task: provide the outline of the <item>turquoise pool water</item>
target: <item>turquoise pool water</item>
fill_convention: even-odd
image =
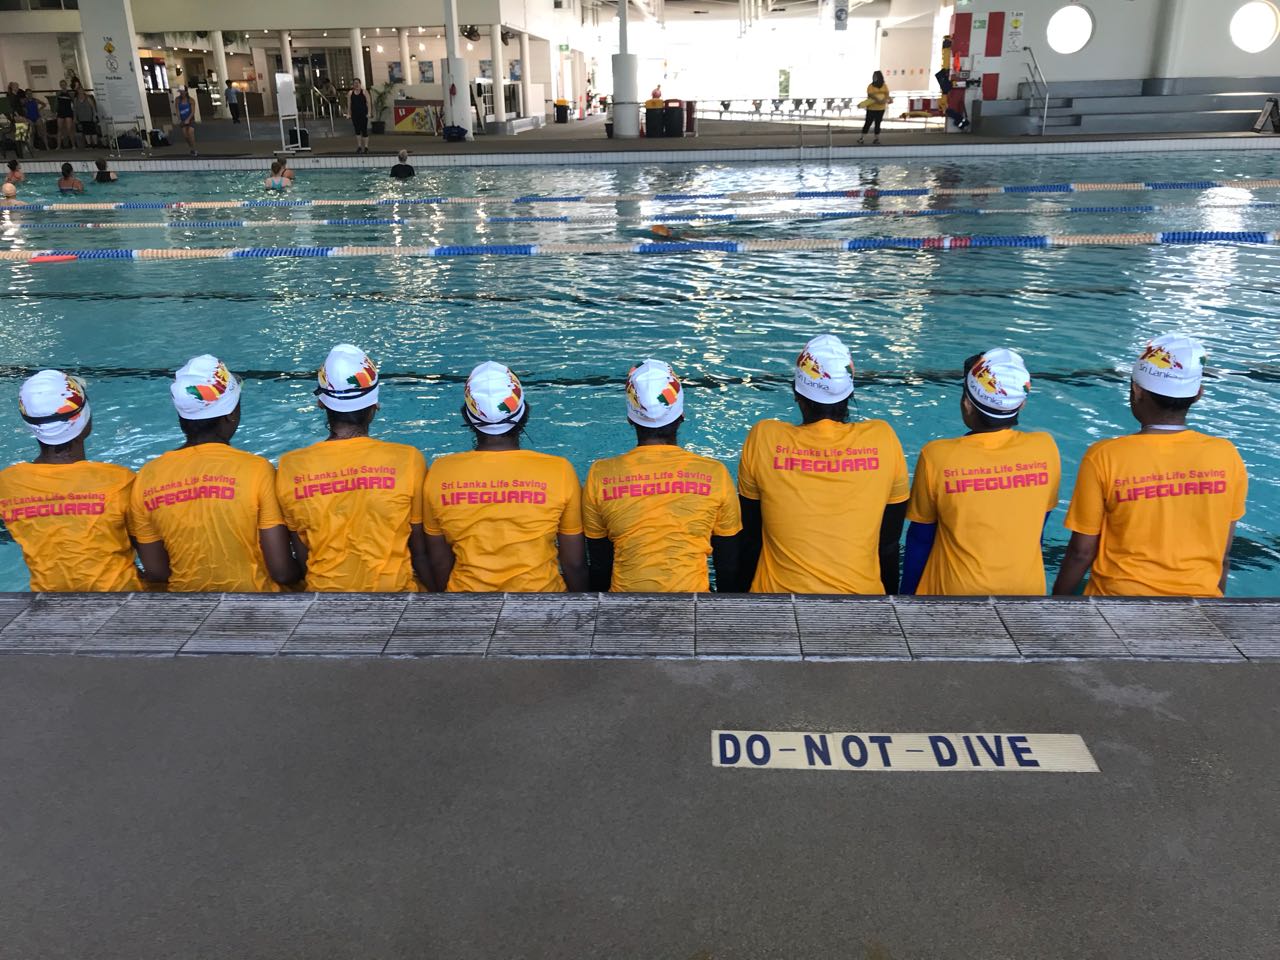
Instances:
[[[0,463],[29,458],[34,446],[13,402],[22,377],[43,366],[83,371],[96,411],[90,455],[134,466],[180,442],[164,376],[196,352],[214,352],[247,377],[239,445],[271,457],[322,436],[322,416],[314,409],[313,372],[333,342],[350,339],[379,360],[385,380],[379,435],[416,444],[430,457],[469,445],[456,416],[464,374],[486,357],[507,362],[523,377],[533,409],[530,444],[568,457],[580,468],[630,446],[620,383],[631,363],[648,355],[669,359],[689,382],[687,444],[734,467],[741,441],[755,419],[791,415],[790,366],[800,345],[815,332],[836,331],[851,345],[858,371],[857,411],[892,422],[912,459],[926,440],[959,432],[956,377],[963,357],[999,343],[1021,350],[1034,374],[1034,393],[1023,424],[1054,433],[1065,456],[1064,508],[1081,452],[1095,439],[1131,430],[1124,374],[1141,342],[1154,333],[1183,327],[1207,342],[1215,376],[1193,418],[1198,426],[1233,438],[1252,472],[1249,511],[1240,528],[1229,594],[1275,595],[1280,558],[1280,345],[1276,340],[1280,247],[1212,246],[800,254],[433,260],[261,260],[0,265]],[[1261,153],[1065,157],[816,164],[724,164],[439,170],[400,187],[375,171],[300,172],[296,197],[376,197],[778,190],[1277,177],[1280,159]],[[589,241],[644,236],[639,224],[478,224],[473,217],[523,212],[498,206],[195,211],[174,217],[279,221],[281,227],[249,230],[16,229],[11,222],[162,220],[162,210],[0,214],[0,248]],[[983,206],[1045,213],[820,222],[811,220],[699,227],[704,236],[731,238],[952,234],[1083,233],[1181,229],[1270,230],[1280,226],[1280,208],[1242,208],[1246,202],[1280,202],[1280,190],[880,199],[879,208]],[[89,187],[86,200],[260,199],[258,173],[132,174],[113,187]],[[638,216],[689,209],[745,212],[743,205],[712,201],[686,205],[631,202],[601,207],[539,205],[533,212]],[[391,228],[289,226],[296,218],[389,216],[398,213],[412,222]],[[0,537],[0,590],[25,589],[26,575],[16,546]],[[1156,214],[1054,216],[1055,207],[1158,203]],[[753,205],[761,212],[855,209],[862,200],[775,201]],[[1055,566],[1065,540],[1061,509],[1049,524],[1049,561]],[[53,177],[31,177],[23,200],[54,200]]]

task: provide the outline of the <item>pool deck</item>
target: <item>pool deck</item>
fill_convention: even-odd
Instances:
[[[860,132],[848,125],[802,123],[702,120],[698,137],[621,140],[606,138],[601,117],[564,125],[551,125],[512,136],[483,136],[466,143],[446,143],[440,138],[388,134],[371,138],[371,154],[356,157],[351,136],[312,138],[312,152],[295,155],[290,162],[299,171],[315,167],[376,168],[391,166],[399,148],[411,150],[416,164],[422,167],[583,163],[635,163],[717,159],[731,160],[842,159],[861,157],[950,157],[1027,154],[1098,153],[1207,149],[1222,150],[1280,149],[1280,135],[1243,131],[1234,133],[1084,134],[1002,138],[921,130],[885,131],[882,146],[855,144]],[[278,127],[260,122],[251,141],[225,120],[202,124],[198,136],[199,158],[188,158],[184,143],[157,149],[146,159],[135,153],[110,162],[119,171],[158,169],[257,169],[281,151]],[[32,172],[53,172],[66,159],[84,168],[105,153],[98,149],[40,153],[23,164]]]
[[[1280,599],[1187,600],[1010,598],[876,598],[801,596],[569,594],[379,595],[345,594],[222,595],[134,594],[0,594],[0,653],[137,654],[160,656],[251,654],[278,656],[397,656],[610,658],[617,657],[914,660],[966,658],[1021,661],[1087,658],[1118,659],[1185,659],[1232,662],[1280,660]]]
[[[192,958],[582,958],[942,960],[1120,957],[1131,960],[1273,959],[1280,936],[1275,864],[1280,861],[1278,672],[1280,645],[1280,602],[895,601],[796,597],[11,597],[0,599],[4,649],[31,654],[0,659],[0,958]],[[713,765],[716,730],[943,732],[1079,735],[1100,772],[726,769]]]

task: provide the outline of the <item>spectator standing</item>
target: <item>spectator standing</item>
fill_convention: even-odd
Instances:
[[[232,120],[234,124],[239,124],[241,113],[240,93],[228,77],[225,86],[225,91],[224,95]]]
[[[863,144],[867,133],[874,127],[874,135],[873,144],[880,144],[881,125],[888,106],[892,100],[889,89],[882,72],[878,70],[873,73],[871,82],[866,89],[867,97],[860,104],[866,111],[862,133],[857,142]]]
[[[348,108],[356,140],[356,154],[368,153],[369,98],[359,78],[355,78],[348,99]]]
[[[187,87],[183,86],[179,90],[178,96],[175,100],[175,107],[183,137],[189,147],[191,156],[197,156],[195,124],[195,107]]]
[[[78,90],[73,103],[73,110],[77,133],[81,137],[85,148],[100,146],[100,132],[96,105],[82,87]]]
[[[42,150],[48,149],[48,141],[44,123],[42,119],[39,99],[34,93],[29,91],[23,101],[22,107],[25,118],[30,127],[31,144]]]
[[[75,149],[75,139],[74,98],[67,81],[62,80],[54,98],[54,105],[57,124],[57,149],[61,149],[65,139],[68,149]]]
[[[4,108],[5,113],[13,122],[21,116],[20,109],[20,103],[23,96],[23,92],[18,83],[13,80],[7,84]]]

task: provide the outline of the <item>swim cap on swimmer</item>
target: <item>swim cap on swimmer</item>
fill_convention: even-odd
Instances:
[[[314,392],[322,405],[337,412],[354,412],[378,404],[379,382],[377,369],[372,360],[359,347],[344,343],[333,347],[317,374],[318,386]]]
[[[6,199],[14,199],[17,195],[16,185],[10,182],[6,182],[2,185],[0,185],[0,196],[2,196]]]
[[[965,381],[966,394],[974,405],[986,416],[997,419],[1011,419],[1017,416],[1026,401],[1030,388],[1030,375],[1021,356],[1016,352],[1003,348],[996,348],[985,352],[966,370]]]
[[[1132,368],[1132,379],[1139,387],[1162,396],[1184,398],[1197,396],[1201,388],[1206,350],[1200,342],[1183,334],[1167,334],[1150,340]]]
[[[84,432],[91,420],[91,411],[84,382],[77,377],[53,370],[43,370],[26,380],[20,389],[19,400],[19,411],[34,435],[42,443],[53,446],[73,441]]]
[[[223,416],[234,411],[240,400],[240,383],[230,372],[224,363],[214,356],[206,354],[191,359],[177,371],[170,389],[174,405],[180,417],[189,420],[206,420]]]
[[[825,334],[812,338],[797,357],[794,381],[794,387],[797,393],[817,403],[833,403],[846,399],[854,392],[853,365],[849,351],[837,337]]]
[[[487,361],[474,368],[467,380],[464,390],[464,416],[469,425],[483,433],[491,435],[502,435],[513,429],[524,416],[526,406],[520,381],[506,366],[492,361]]]
[[[648,359],[633,368],[628,375],[626,389],[628,419],[639,426],[656,428],[669,425],[684,414],[684,394],[679,380],[671,366],[663,361]]]

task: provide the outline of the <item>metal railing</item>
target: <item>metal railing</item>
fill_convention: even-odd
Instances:
[[[1028,71],[1031,82],[1037,93],[1043,100],[1040,133],[1043,137],[1047,124],[1047,114],[1049,107],[1049,91],[1047,82],[1039,65],[1033,49],[1029,45],[1022,48],[1030,57],[1030,62],[1028,66]]]

